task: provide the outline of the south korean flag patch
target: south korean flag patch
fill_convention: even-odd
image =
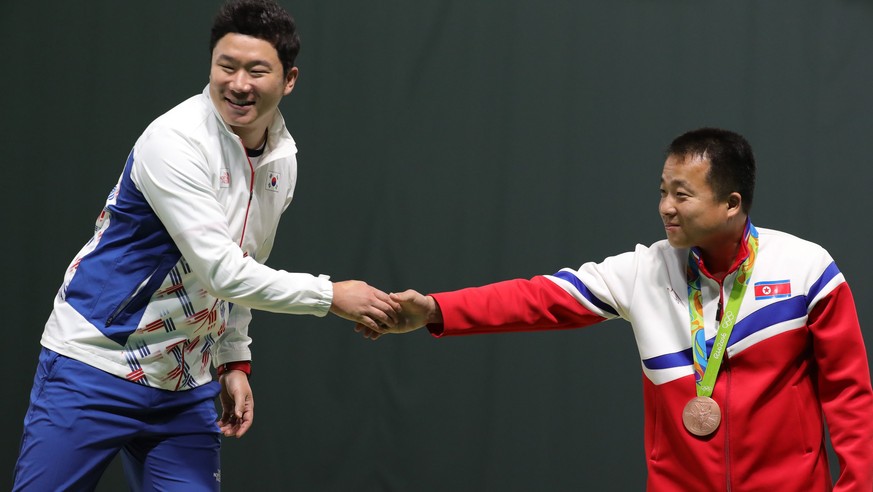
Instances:
[[[279,192],[280,174],[271,171],[268,174],[266,182],[266,190],[274,192]]]

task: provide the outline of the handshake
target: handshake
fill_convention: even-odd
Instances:
[[[388,294],[361,281],[351,280],[333,283],[333,299],[330,310],[334,315],[356,322],[355,331],[361,333],[366,338],[374,340],[385,333],[397,334],[411,332],[430,323],[442,323],[442,316],[438,305],[432,297],[423,295],[414,290]]]

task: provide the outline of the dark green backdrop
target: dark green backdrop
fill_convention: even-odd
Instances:
[[[285,217],[270,265],[288,270],[330,274],[334,280],[360,278],[386,290],[437,291],[554,271],[654,242],[663,236],[656,210],[663,148],[679,132],[709,124],[745,133],[756,149],[760,167],[755,224],[784,230],[826,245],[853,287],[865,327],[873,320],[869,242],[873,140],[873,5],[864,0],[710,2],[662,0],[350,1],[282,0],[298,21],[302,37],[299,85],[281,107],[299,146],[300,176],[296,198]],[[365,491],[521,491],[644,490],[645,472],[642,439],[641,370],[629,325],[617,320],[587,330],[435,340],[423,332],[371,342],[359,338],[344,320],[258,313],[254,322],[256,421],[248,437],[224,443],[222,477],[225,490]],[[2,210],[6,241],[2,288],[4,397],[1,489],[8,489],[43,324],[66,265],[85,240],[134,140],[151,120],[208,83],[208,28],[219,1],[118,0],[23,2],[1,1],[0,34],[3,98],[0,129],[4,178]],[[124,490],[115,464],[100,490]],[[873,335],[865,328],[869,354]]]

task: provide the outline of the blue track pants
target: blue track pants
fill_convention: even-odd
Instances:
[[[44,348],[40,356],[24,427],[19,457],[15,467],[14,491],[93,490],[109,463],[121,451],[128,484],[133,491],[218,491],[220,487],[220,438],[214,401],[220,386],[215,382],[187,391],[167,391],[133,383]]]

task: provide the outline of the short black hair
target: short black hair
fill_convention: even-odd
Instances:
[[[270,42],[274,47],[283,66],[283,72],[286,76],[295,65],[295,61],[300,49],[300,40],[293,17],[283,8],[273,0],[231,0],[224,4],[216,16],[211,30],[210,49],[211,54],[220,39],[229,33],[236,33],[251,36]]]
[[[736,192],[742,196],[742,211],[748,215],[753,202],[756,177],[756,164],[751,146],[744,137],[734,132],[717,128],[699,128],[685,133],[675,138],[666,151],[667,156],[695,156],[707,159],[711,165],[706,179],[719,200],[726,200],[731,193]]]

